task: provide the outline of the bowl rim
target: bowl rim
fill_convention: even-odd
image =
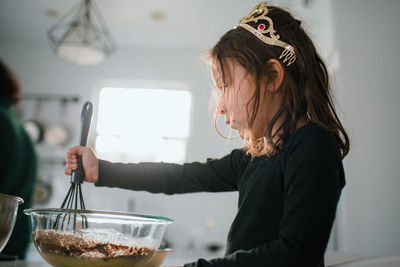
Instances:
[[[78,209],[71,209],[51,208],[29,208],[31,209],[26,209],[23,211],[25,215],[30,215],[33,213],[58,213],[62,212],[75,213],[84,214],[107,215],[111,215],[135,217],[146,219],[148,219],[169,224],[173,222],[173,220],[169,218],[162,216],[158,216],[128,212],[117,211],[97,210],[90,210],[84,209],[86,210]]]
[[[18,204],[23,204],[24,202],[24,200],[22,198],[15,196],[2,193],[0,193],[0,196],[15,200],[16,202],[17,200]]]
[[[167,248],[162,249],[158,249],[157,252],[169,252],[167,253],[174,251],[172,248],[167,247]]]

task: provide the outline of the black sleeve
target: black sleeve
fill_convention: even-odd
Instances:
[[[154,193],[160,193],[171,194],[195,192],[213,192],[232,191],[237,190],[237,186],[236,181],[239,174],[240,165],[243,158],[243,152],[235,149],[232,153],[220,159],[204,163],[194,162],[181,165],[168,163],[130,163],[126,164],[120,163],[115,163],[99,160],[99,179],[95,186],[101,186],[116,187],[135,190],[142,190]]]
[[[344,181],[344,173],[336,142],[333,137],[327,134],[322,138],[318,136],[309,136],[306,141],[293,144],[288,153],[284,166],[284,178],[283,217],[280,223],[278,238],[272,241],[250,249],[237,251],[222,258],[207,260],[201,259],[193,263],[185,264],[184,267],[218,267],[226,266],[233,267],[256,266],[277,267],[306,266],[310,267],[323,266],[323,257],[329,237],[335,215],[337,204]]]

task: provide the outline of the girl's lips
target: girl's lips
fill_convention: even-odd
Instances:
[[[224,122],[228,125],[230,124],[230,121],[228,121]]]

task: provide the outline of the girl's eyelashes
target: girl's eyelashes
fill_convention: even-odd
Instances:
[[[228,85],[226,84],[224,85],[218,85],[216,86],[217,90],[222,91],[222,92],[226,90],[228,87]]]

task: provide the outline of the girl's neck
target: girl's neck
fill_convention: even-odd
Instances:
[[[298,120],[296,126],[296,130],[308,124],[309,124],[309,122],[307,118],[303,117],[302,118]]]
[[[275,124],[272,129],[271,136],[279,136],[279,134],[276,135],[277,131],[278,131],[281,124],[282,124],[283,118],[280,118]],[[299,119],[296,124],[296,130],[308,124],[309,122],[306,117],[303,117]],[[264,131],[264,136],[266,136],[265,132],[267,131],[265,129]]]

